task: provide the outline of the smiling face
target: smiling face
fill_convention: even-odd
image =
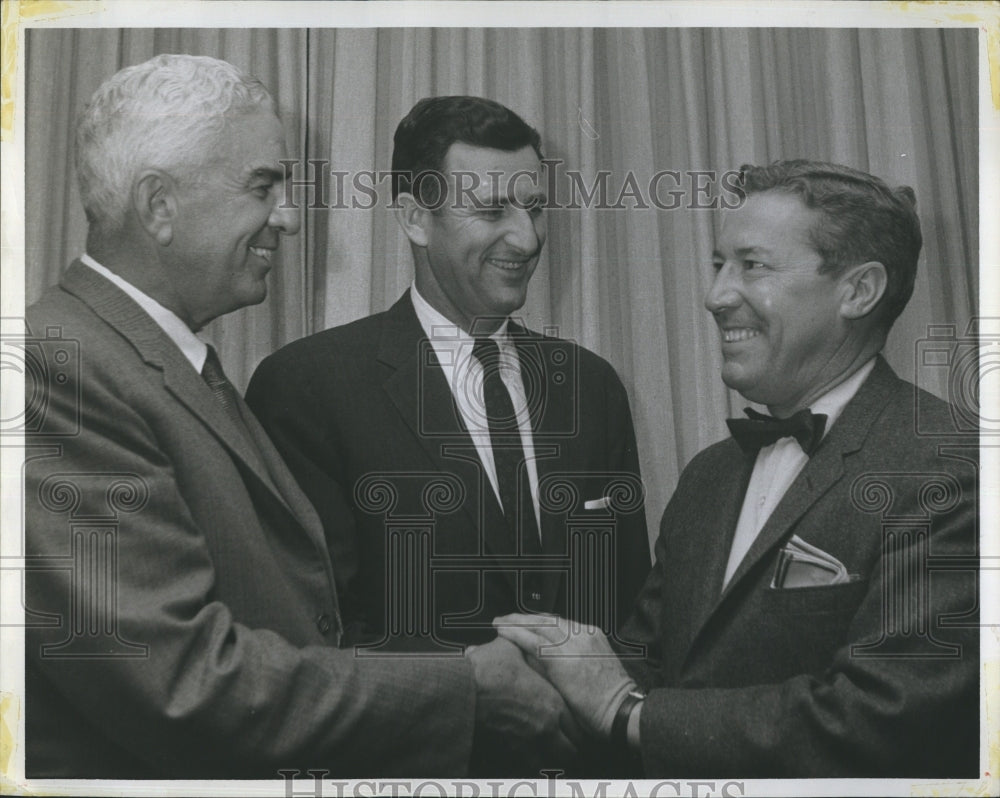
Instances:
[[[263,301],[267,292],[266,278],[281,233],[295,234],[299,226],[297,210],[279,208],[284,198],[284,174],[279,160],[285,157],[284,135],[281,123],[273,113],[264,110],[230,118],[209,159],[191,180],[176,184],[177,205],[170,242],[163,254],[178,307],[174,310],[195,330],[222,314]]]
[[[421,295],[447,318],[469,332],[477,319],[492,318],[491,322],[476,324],[476,332],[489,332],[499,326],[500,320],[524,305],[529,284],[547,235],[543,207],[545,200],[539,158],[530,146],[511,152],[456,142],[448,150],[443,169],[449,184],[447,201],[437,210],[423,213],[424,246],[416,248],[416,286]]]
[[[727,213],[713,261],[716,279],[704,302],[720,329],[723,359],[722,380],[749,400],[767,405],[775,415],[785,416],[808,405],[836,383],[857,353],[841,310],[845,292],[842,277],[818,273],[823,260],[810,244],[809,233],[820,212],[809,209],[797,196],[775,191],[750,194],[741,208]]]

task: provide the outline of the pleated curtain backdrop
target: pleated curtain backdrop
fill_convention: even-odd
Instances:
[[[477,94],[505,103],[541,131],[546,158],[557,159],[589,189],[606,170],[611,203],[632,174],[650,207],[598,208],[592,203],[549,211],[549,237],[522,316],[530,326],[574,339],[609,359],[631,393],[652,533],[682,468],[698,450],[726,435],[723,419],[746,404],[721,384],[717,332],[702,303],[712,277],[711,252],[720,214],[697,207],[690,171],[721,174],[745,164],[800,157],[842,162],[915,188],[925,241],[914,297],[892,334],[885,353],[896,370],[945,396],[947,375],[914,367],[915,345],[931,324],[953,324],[963,333],[978,303],[978,132],[977,41],[974,29],[361,29],[30,30],[27,39],[26,291],[30,303],[84,247],[85,223],[72,171],[71,133],[74,116],[101,82],[118,69],[167,51],[224,58],[259,77],[277,97],[300,180],[325,172],[322,203],[349,207],[310,207],[310,188],[295,189],[304,222],[299,236],[284,239],[267,302],[215,321],[209,331],[234,382],[243,388],[260,359],[290,340],[388,308],[412,281],[411,252],[389,208],[389,182],[361,178],[378,189],[378,202],[350,187],[357,174],[389,169],[394,126],[420,97],[445,94]],[[649,201],[648,184],[656,172],[679,171],[685,194],[678,209],[660,210]],[[677,183],[664,178],[658,196],[665,203]]]

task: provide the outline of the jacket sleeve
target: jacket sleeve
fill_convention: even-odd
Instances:
[[[152,421],[123,398],[116,383],[88,376],[80,390],[53,390],[46,399],[46,437],[30,438],[26,476],[27,547],[32,563],[53,563],[30,571],[26,606],[39,617],[62,618],[60,626],[32,625],[26,636],[26,665],[40,674],[55,700],[63,702],[156,772],[175,776],[278,777],[281,768],[322,768],[334,774],[463,774],[467,766],[474,713],[474,685],[469,664],[460,657],[427,659],[358,658],[353,651],[322,645],[295,645],[276,631],[242,625],[218,594],[220,561],[178,487],[178,475]],[[73,624],[79,625],[77,598],[88,593],[101,601],[97,623],[114,629],[116,642],[88,652],[60,648]],[[92,567],[66,567],[72,548],[108,529],[109,507],[119,511],[112,547],[89,562]],[[240,499],[219,495],[219,503]],[[267,583],[255,587],[266,594]]]
[[[634,602],[621,636],[628,644],[641,646],[642,656],[622,658],[625,668],[642,689],[648,690],[662,683],[661,660],[660,620],[666,604],[664,593],[665,576],[664,563],[667,556],[665,542],[672,528],[676,497],[683,494],[686,472],[681,475],[677,490],[668,505],[661,520],[660,533],[655,544],[652,567]]]
[[[646,525],[645,506],[643,501],[634,512],[618,514],[617,561],[616,629],[621,630],[631,613],[638,595],[650,571],[650,541]],[[607,409],[607,424],[610,452],[609,465],[612,470],[632,475],[641,482],[640,466],[634,426],[626,389],[612,368],[608,366],[606,395]]]

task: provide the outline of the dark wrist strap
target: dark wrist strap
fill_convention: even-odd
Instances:
[[[610,740],[614,748],[623,751],[629,750],[627,734],[629,720],[635,707],[645,698],[645,694],[637,690],[633,690],[626,694],[614,717],[610,732]]]

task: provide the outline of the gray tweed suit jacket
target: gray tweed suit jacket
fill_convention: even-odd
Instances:
[[[974,777],[978,772],[979,642],[977,591],[977,517],[978,435],[957,435],[949,406],[897,377],[882,358],[780,502],[726,588],[721,587],[732,538],[753,464],[731,437],[703,451],[686,468],[663,517],[654,567],[623,636],[647,645],[647,659],[630,667],[650,691],[641,713],[641,753],[646,776],[817,777],[873,776]],[[793,534],[837,557],[852,576],[847,584],[781,589],[771,586],[780,551]]]
[[[31,777],[112,778],[175,777],[280,778],[279,769],[324,769],[335,775],[462,775],[466,770],[472,734],[474,689],[470,665],[460,657],[417,660],[358,659],[351,650],[338,650],[341,628],[333,571],[319,519],[245,404],[239,405],[255,445],[246,440],[181,352],[130,298],[94,271],[76,262],[27,314],[33,338],[26,351],[39,367],[29,385],[26,485],[26,542],[29,567],[26,596],[27,774]]]

